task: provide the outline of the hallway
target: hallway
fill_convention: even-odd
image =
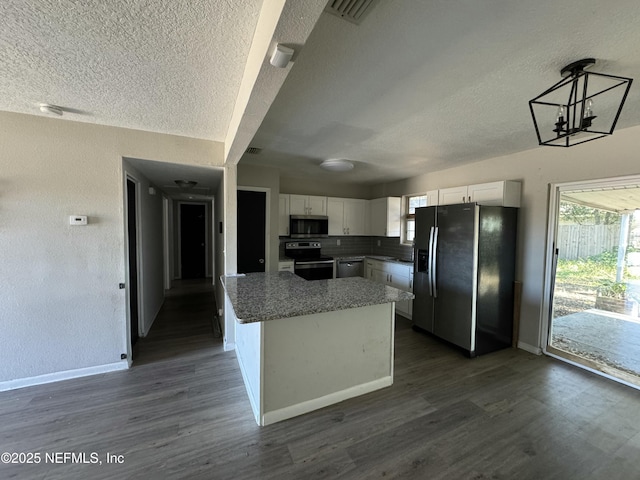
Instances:
[[[147,364],[170,359],[196,357],[201,354],[214,354],[222,352],[222,337],[218,328],[214,333],[214,316],[217,308],[214,296],[214,287],[211,283],[211,279],[203,279],[177,280],[173,281],[171,290],[167,291],[164,303],[147,336],[139,340],[134,347],[133,356],[133,368]]]

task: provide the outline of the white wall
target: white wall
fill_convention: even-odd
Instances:
[[[531,150],[446,170],[435,172],[396,182],[376,186],[373,190],[374,197],[389,196],[423,192],[428,190],[504,179],[521,181],[523,185],[519,224],[516,276],[523,282],[523,300],[521,314],[520,341],[527,346],[539,347],[541,310],[544,275],[548,204],[548,187],[550,183],[595,179],[640,173],[640,126],[615,132],[613,136],[569,148],[538,147]]]
[[[162,195],[155,185],[155,195],[149,194],[149,188],[152,184],[147,177],[133,167],[127,160],[123,160],[125,174],[131,175],[137,182],[137,201],[139,206],[138,215],[139,234],[138,239],[138,251],[140,271],[138,275],[141,280],[141,288],[139,295],[140,314],[139,319],[139,329],[141,337],[147,335],[164,301],[164,269],[163,234],[163,214]]]
[[[333,182],[316,179],[306,179],[284,177],[280,177],[280,193],[291,194],[314,195],[336,197],[366,199],[372,199],[372,187],[367,185]],[[336,173],[336,178],[339,179],[340,173]]]
[[[123,174],[122,157],[129,157],[203,166],[223,166],[223,147],[221,143],[14,113],[0,112],[0,301],[0,389],[12,380],[23,379],[23,383],[37,383],[37,379],[26,378],[79,369],[88,370],[121,364],[120,355],[127,351],[125,290],[119,290],[118,284],[125,281],[125,246]],[[70,227],[68,217],[73,214],[88,215],[90,224],[85,227]]]
[[[224,176],[220,181],[213,204],[214,208],[214,216],[215,222],[213,226],[214,258],[214,266],[213,281],[215,286],[216,304],[218,310],[224,310],[224,290],[219,277],[224,274],[225,259],[224,250],[224,234],[220,227],[221,223],[224,229],[224,210],[225,206],[224,199]],[[221,320],[221,327],[224,328],[224,324]]]

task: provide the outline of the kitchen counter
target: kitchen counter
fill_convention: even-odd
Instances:
[[[359,277],[308,281],[289,272],[269,272],[222,277],[225,293],[225,337],[233,335],[236,354],[255,420],[261,426],[268,425],[392,385],[393,381],[395,302],[413,298],[412,294]]]
[[[308,281],[290,272],[268,272],[266,273],[251,273],[244,276],[227,276],[222,278],[224,288],[233,306],[238,323],[249,323],[321,313],[408,300],[414,298],[412,293],[406,292],[359,277]]]
[[[413,265],[413,262],[389,256],[373,255],[366,255],[367,258],[375,259],[376,260],[388,262],[397,263],[405,265]]]

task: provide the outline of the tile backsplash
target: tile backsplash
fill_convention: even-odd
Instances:
[[[329,237],[314,239],[306,239],[302,241],[319,241],[322,245],[322,254],[335,257],[349,255],[378,255],[391,256],[397,258],[410,259],[412,249],[410,246],[400,245],[399,237],[380,237],[358,236],[341,236],[337,237]],[[280,237],[280,257],[284,256],[284,243],[291,241],[297,241],[284,237]]]

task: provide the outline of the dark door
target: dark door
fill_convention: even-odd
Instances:
[[[200,278],[206,277],[206,255],[205,251],[206,239],[206,223],[205,218],[206,212],[205,205],[191,204],[180,204],[180,224],[181,246],[181,279]]]
[[[265,236],[266,222],[265,218],[266,204],[266,192],[246,191],[238,190],[237,195],[237,269],[238,273],[265,272]]]
[[[138,324],[138,282],[137,259],[137,231],[136,227],[137,223],[136,210],[136,183],[127,178],[127,219],[128,251],[129,273],[129,299],[130,329],[131,345],[133,346],[137,342],[139,329]]]
[[[472,313],[474,298],[475,277],[477,273],[474,262],[475,258],[474,246],[476,239],[476,204],[460,204],[437,207],[437,225],[435,266],[436,265],[434,333],[438,336],[469,351],[474,350],[472,335],[473,330]]]

